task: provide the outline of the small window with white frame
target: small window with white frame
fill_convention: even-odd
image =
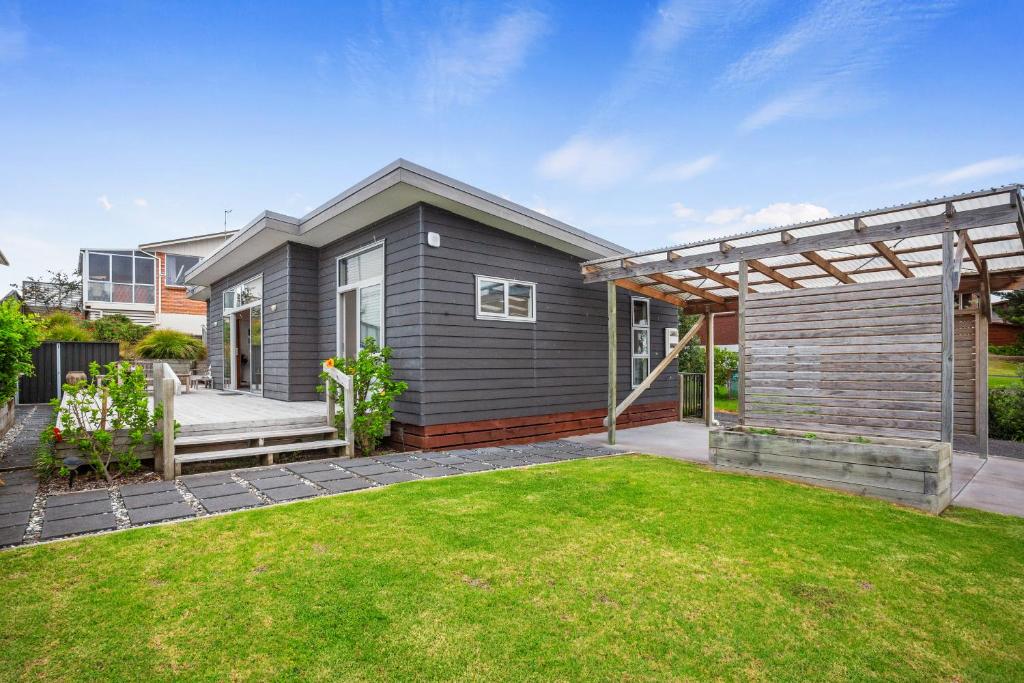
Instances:
[[[648,375],[650,371],[651,342],[650,335],[650,300],[645,298],[631,297],[631,369],[632,387],[637,387]]]
[[[525,282],[496,277],[476,275],[476,318],[481,319],[489,319],[522,322],[536,322],[536,283]]]

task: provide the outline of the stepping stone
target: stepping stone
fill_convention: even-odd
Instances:
[[[12,526],[0,528],[0,547],[12,545],[20,544],[23,540],[27,525]]]
[[[300,483],[298,484],[271,489],[263,492],[267,497],[276,502],[283,502],[316,496],[320,493],[313,488],[304,484]]]
[[[428,460],[421,460],[418,459],[414,460],[410,460],[404,463],[394,463],[395,466],[403,470],[411,471],[415,471],[436,466],[435,462]]]
[[[397,472],[396,468],[380,464],[370,464],[364,465],[350,466],[345,469],[361,476],[374,475]]]
[[[302,477],[308,480],[321,484],[325,482],[346,479],[350,479],[356,476],[350,472],[331,468],[331,469],[322,471],[303,473]]]
[[[371,480],[380,484],[392,484],[418,480],[418,477],[408,472],[400,471],[397,471],[378,474],[366,475],[366,478]]]
[[[47,498],[46,505],[47,509],[61,506],[100,501],[102,500],[109,501],[110,497],[108,491],[104,489],[100,489],[66,494],[54,495]]]
[[[161,481],[139,484],[133,484],[120,487],[120,492],[123,498],[132,497],[149,494],[177,490],[175,482],[171,481]]]
[[[451,468],[440,466],[436,466],[418,470],[415,473],[420,476],[426,478],[433,478],[459,474],[459,471]]]
[[[528,464],[525,460],[514,458],[505,457],[503,458],[493,458],[488,460],[487,462],[497,468],[510,468],[526,466]]]
[[[180,493],[176,490],[156,492],[146,495],[131,496],[123,499],[125,505],[129,510],[160,506],[184,501]]]
[[[330,464],[324,461],[310,461],[290,464],[286,466],[288,470],[298,474],[302,474],[316,472],[331,470],[333,469]]]
[[[394,463],[403,462],[410,459],[409,455],[403,453],[399,454],[392,454],[373,457],[373,460],[382,463]]]
[[[482,462],[467,461],[467,462],[460,463],[453,465],[453,467],[463,472],[474,472],[487,471],[495,469],[495,466]]]
[[[282,469],[265,470],[243,471],[237,473],[240,478],[251,483],[263,480],[267,480],[277,478],[294,476],[293,474]]]
[[[264,504],[254,493],[244,490],[239,493],[206,499],[198,499],[206,510],[212,513],[260,506]]]
[[[38,490],[38,485],[33,483],[19,484],[12,484],[8,483],[8,484],[0,488],[0,501],[2,501],[6,498],[20,495],[33,494]]]
[[[556,458],[545,455],[535,454],[525,454],[524,459],[528,464],[542,464],[556,462]]]
[[[77,517],[84,517],[113,511],[109,498],[105,500],[100,500],[72,505],[64,505],[51,508],[48,500],[43,512],[44,525],[46,521],[69,519]]]
[[[188,475],[180,477],[180,480],[185,483],[190,490],[196,488],[205,487],[235,482],[230,473],[215,473],[213,474],[204,474]]]
[[[341,493],[369,488],[373,486],[372,482],[366,480],[361,478],[353,477],[346,479],[332,480],[320,482],[319,485],[332,493]]]
[[[57,520],[44,520],[40,538],[46,540],[72,535],[116,529],[116,518],[112,512]]]
[[[299,478],[294,475],[290,474],[285,476],[266,479],[260,479],[251,481],[252,485],[262,492],[266,493],[271,490],[299,485],[305,485]]]
[[[188,486],[189,490],[194,496],[202,501],[208,499],[232,495],[249,491],[244,486],[236,482],[232,481],[230,482],[196,488]]]
[[[192,507],[183,501],[168,504],[132,509],[128,510],[129,520],[134,525],[191,517],[196,514]]]
[[[426,459],[441,465],[462,463],[467,461],[465,458],[443,454],[440,454],[428,457]]]
[[[0,514],[0,528],[7,527],[20,526],[22,527],[27,526],[31,513],[31,509]]]
[[[4,497],[0,497],[0,514],[4,514],[12,512],[20,512],[26,510],[31,510],[35,499],[34,495],[21,494]]]

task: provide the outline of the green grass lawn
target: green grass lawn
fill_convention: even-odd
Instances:
[[[716,411],[722,411],[734,413],[738,412],[738,399],[729,397],[728,390],[725,386],[719,385],[715,385],[715,407]]]
[[[1004,388],[1009,387],[1022,386],[1022,382],[1017,372],[1018,362],[1013,362],[995,355],[989,355],[989,388]]]
[[[937,518],[870,500],[770,480],[723,474],[665,459],[636,455],[413,483],[337,497],[0,553],[0,680],[203,680],[562,679],[748,679],[1021,680],[1024,672],[1024,520],[959,509]]]

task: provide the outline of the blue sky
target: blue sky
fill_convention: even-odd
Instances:
[[[0,4],[0,248],[12,262],[3,284],[74,264],[79,246],[117,247],[221,229],[224,209],[232,209],[228,226],[239,227],[265,208],[298,216],[400,155],[636,249],[1024,180],[1024,144],[1020,141],[1023,2],[700,0],[635,3],[479,3],[331,2],[317,3],[35,2]]]

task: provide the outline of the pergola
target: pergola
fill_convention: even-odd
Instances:
[[[1019,184],[868,211],[585,262],[581,268],[586,283],[608,282],[609,334],[608,438],[614,443],[616,418],[666,369],[702,326],[707,330],[707,374],[713,376],[713,317],[717,314],[738,314],[740,358],[739,424],[801,426],[854,433],[915,436],[951,443],[954,430],[977,434],[983,455],[987,449],[987,324],[991,318],[990,291],[1024,287],[1024,212]],[[703,316],[642,383],[620,404],[616,399],[615,307],[617,286]],[[705,415],[709,425],[713,419],[714,382],[705,382]]]

